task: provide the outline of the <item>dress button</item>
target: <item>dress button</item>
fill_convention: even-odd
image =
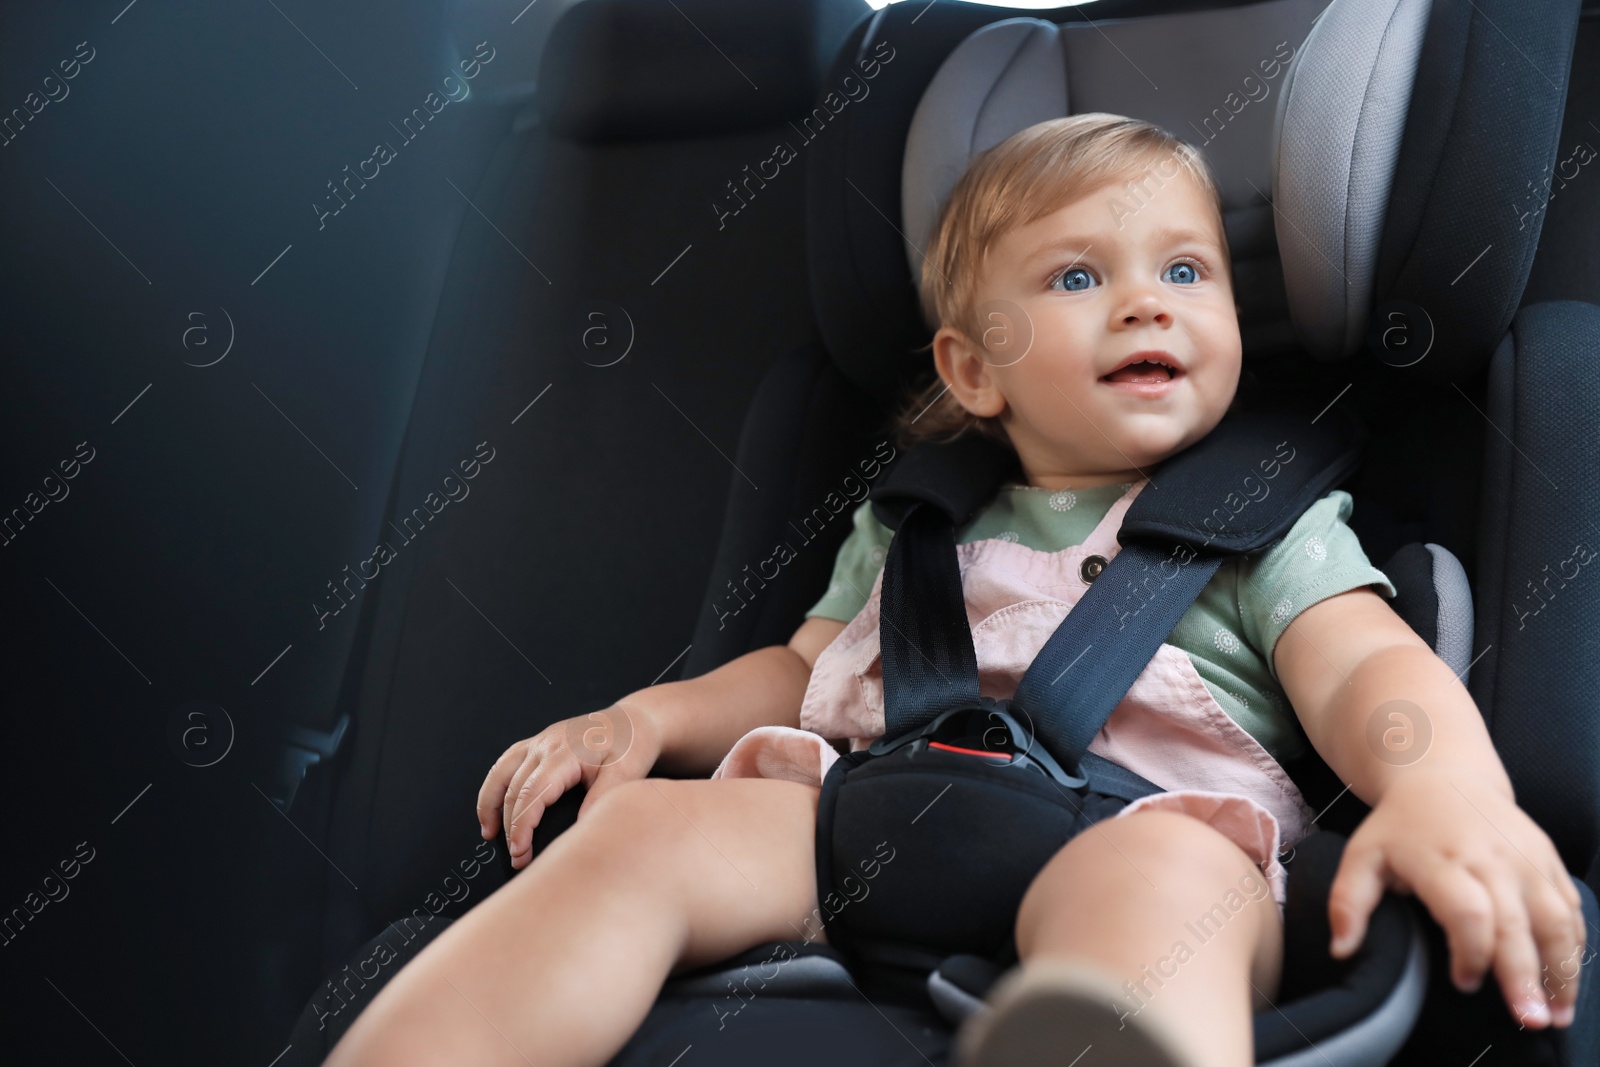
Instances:
[[[1080,577],[1087,583],[1092,583],[1105,569],[1108,562],[1106,558],[1097,554],[1086,556],[1080,566]]]

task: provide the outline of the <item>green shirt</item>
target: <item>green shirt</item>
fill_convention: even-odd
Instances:
[[[1282,764],[1305,753],[1308,741],[1279,682],[1272,656],[1277,640],[1300,612],[1322,599],[1371,584],[1384,597],[1393,598],[1397,592],[1384,574],[1371,565],[1354,532],[1345,524],[1354,509],[1350,493],[1335,489],[1310,507],[1280,542],[1259,553],[1225,560],[1166,640],[1184,651],[1223,710]],[[958,544],[998,538],[1053,553],[1082,544],[1130,483],[1058,491],[1010,483],[956,535]],[[894,534],[873,516],[870,501],[863,501],[852,514],[853,530],[841,546],[827,593],[805,614],[848,622],[865,606]]]

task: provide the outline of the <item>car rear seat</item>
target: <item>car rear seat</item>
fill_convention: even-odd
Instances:
[[[507,746],[556,720],[587,712],[682,669],[708,583],[731,481],[746,477],[732,466],[744,413],[773,360],[811,336],[803,223],[804,158],[789,162],[763,183],[748,179],[784,140],[805,154],[798,132],[841,39],[869,10],[863,0],[675,0],[586,0],[567,11],[553,29],[540,64],[541,90],[509,127],[463,218],[389,502],[394,572],[367,594],[364,634],[341,701],[354,726],[334,764],[334,788],[307,791],[330,811],[323,964],[331,965],[396,917],[413,913],[480,844],[472,811],[484,774]],[[399,526],[484,441],[491,455],[461,498],[406,547]],[[492,887],[479,880],[449,914],[474,906]],[[746,207],[729,212],[731,182],[738,182]],[[319,817],[296,810],[302,826]]]

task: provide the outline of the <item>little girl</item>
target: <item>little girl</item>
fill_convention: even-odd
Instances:
[[[1309,744],[1372,810],[1347,844],[1329,902],[1335,957],[1352,954],[1384,889],[1414,893],[1448,933],[1455,985],[1470,992],[1492,965],[1509,1007],[1529,1027],[1571,1023],[1585,933],[1577,895],[1550,839],[1518,807],[1477,708],[1452,671],[1384,602],[1396,590],[1369,562],[1349,526],[1350,494],[1334,490],[1305,512],[1284,539],[1265,552],[1223,563],[1090,746],[1165,788],[1071,839],[1033,878],[1014,921],[1020,961],[957,1038],[963,1066],[1068,1062],[1093,1045],[1096,1063],[1237,1067],[1252,1064],[1252,1014],[1274,1003],[1281,964],[1284,872],[1277,855],[1307,833],[1315,817],[1281,766]],[[669,977],[775,940],[827,940],[816,891],[814,839],[819,785],[845,738],[856,751],[884,731],[880,628],[881,569],[891,534],[862,502],[828,590],[787,645],[757,649],[701,677],[644,688],[601,713],[565,720],[511,746],[489,772],[476,806],[485,838],[505,829],[516,868],[529,864],[531,835],[544,809],[569,788],[588,786],[578,822],[521,874],[450,927],[389,982],[346,1034],[327,1063],[603,1065],[630,1039]],[[1200,155],[1158,127],[1119,116],[1091,113],[1036,124],[976,157],[951,193],[924,259],[921,288],[938,379],[898,416],[898,442],[986,433],[1015,449],[1026,482],[1007,486],[956,536],[982,694],[1003,699],[1118,545],[1120,521],[1159,463],[1208,435],[1231,407],[1240,377],[1241,342],[1219,192]],[[1367,739],[1399,706],[1430,729],[1427,750],[1400,754]],[[645,777],[653,770],[711,779]]]

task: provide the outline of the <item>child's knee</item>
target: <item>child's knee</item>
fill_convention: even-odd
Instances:
[[[1019,909],[1019,924],[1026,912],[1050,913],[1056,906],[1077,908],[1131,904],[1144,898],[1154,907],[1184,904],[1233,890],[1248,900],[1272,900],[1270,886],[1260,869],[1235,842],[1205,822],[1179,812],[1150,809],[1104,821],[1086,829],[1067,842],[1034,878]]]
[[[568,832],[583,842],[590,863],[636,870],[653,866],[653,859],[684,855],[687,838],[696,832],[669,794],[676,781],[645,778],[621,783],[599,798]]]
[[[1153,808],[1146,809],[1099,824],[1120,850],[1138,850],[1148,862],[1196,879],[1214,878],[1229,882],[1261,873],[1255,862],[1232,838],[1203,820],[1181,812]]]

